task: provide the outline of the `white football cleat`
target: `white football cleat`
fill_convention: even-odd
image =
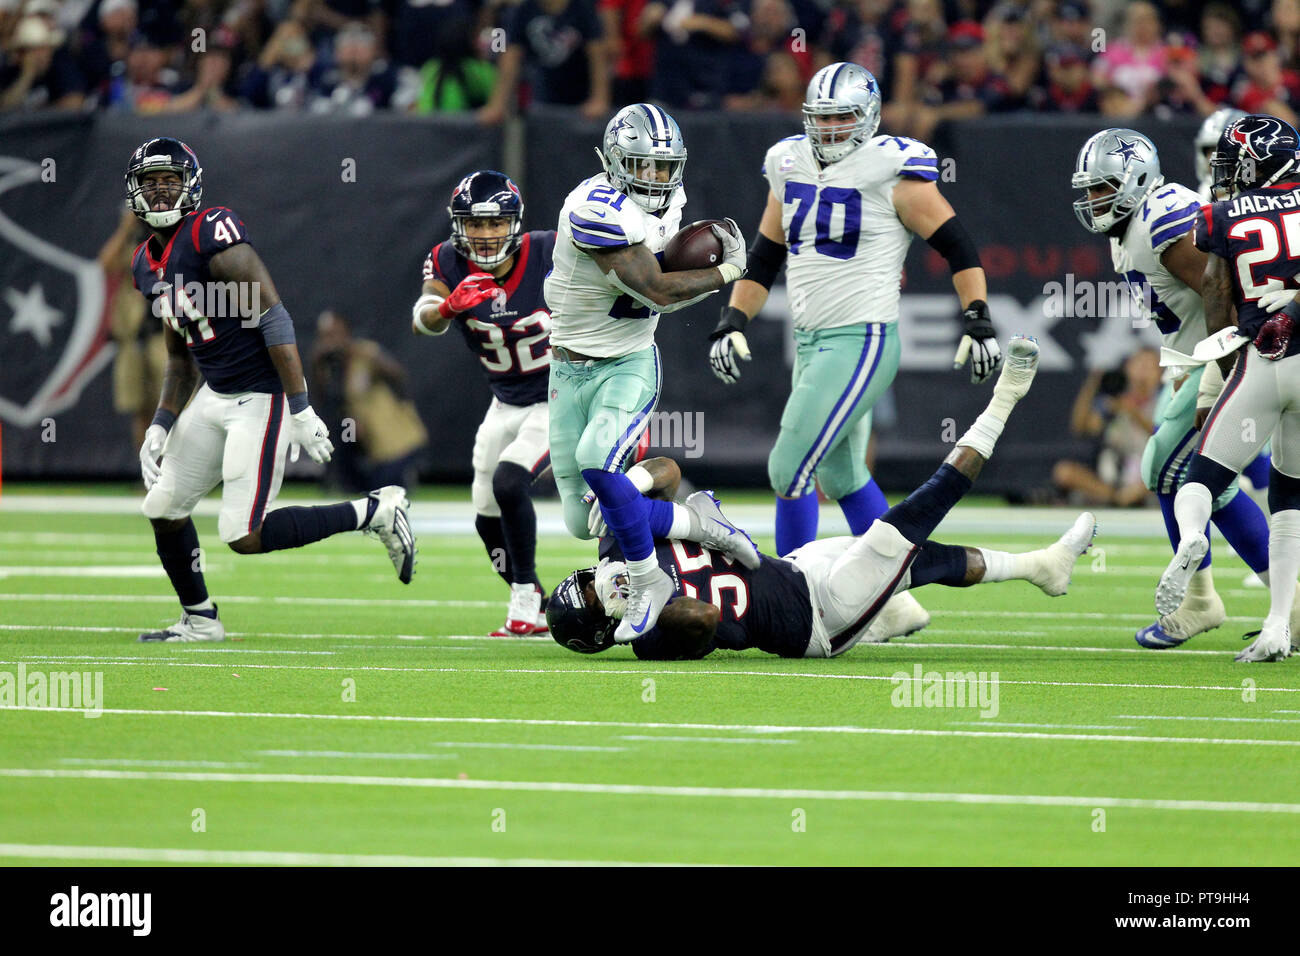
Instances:
[[[159,631],[141,633],[137,642],[153,642],[184,643],[195,642],[219,642],[225,639],[224,626],[218,617],[211,617],[183,610],[182,616],[179,622]]]
[[[1040,350],[1035,338],[1017,335],[1012,337],[1008,345],[1000,375],[994,387],[994,393],[1008,398],[1015,403],[1027,394],[1037,372]]]
[[[523,636],[535,633],[536,624],[541,615],[542,594],[533,583],[516,583],[511,585],[511,595],[504,630],[512,635]]]
[[[410,527],[408,511],[410,504],[404,486],[390,485],[370,492],[368,497],[376,503],[368,521],[360,530],[376,537],[384,543],[400,581],[404,584],[409,584],[411,580],[417,551],[414,537]]]
[[[1096,533],[1096,519],[1092,513],[1081,513],[1069,530],[1056,542],[1036,553],[1038,559],[1036,568],[1030,581],[1050,596],[1062,596],[1067,592],[1075,565],[1080,557],[1090,548]]]
[[[697,491],[686,499],[685,506],[699,518],[702,526],[702,543],[708,548],[719,551],[737,560],[748,569],[755,570],[761,566],[761,559],[758,549],[747,533],[727,520],[721,511],[719,502],[710,491]]]
[[[1226,619],[1226,608],[1216,591],[1206,595],[1188,594],[1183,603],[1176,611],[1139,630],[1135,635],[1135,640],[1142,646],[1151,649],[1166,649],[1179,646],[1192,637],[1221,626]]]
[[[1191,578],[1199,568],[1209,548],[1209,541],[1203,533],[1198,532],[1181,540],[1175,555],[1161,577],[1156,589],[1155,602],[1156,612],[1163,616],[1171,614],[1183,604]]]
[[[615,632],[614,638],[617,643],[628,643],[647,633],[655,624],[662,610],[675,593],[673,581],[661,568],[655,567],[655,576],[649,586],[638,588],[632,586],[623,618]]]
[[[1284,660],[1292,654],[1292,646],[1289,626],[1285,624],[1273,624],[1266,619],[1262,628],[1255,640],[1248,648],[1235,656],[1234,662],[1272,662]]]
[[[908,591],[899,591],[890,597],[880,612],[871,622],[861,641],[865,643],[884,643],[895,637],[904,637],[927,627],[931,620],[930,615]]]

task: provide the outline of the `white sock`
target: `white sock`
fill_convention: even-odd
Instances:
[[[694,524],[698,520],[692,512],[683,506],[673,503],[673,518],[668,537],[677,540],[685,539],[694,540],[691,536]]]
[[[641,494],[648,494],[653,486],[653,478],[647,470],[639,464],[633,466],[626,472],[626,476]]]
[[[351,501],[356,512],[357,518],[357,529],[361,529],[364,527],[369,508],[369,498],[362,498]]]
[[[1271,517],[1269,543],[1270,579],[1269,583],[1270,599],[1269,618],[1280,624],[1288,624],[1295,599],[1297,577],[1300,573],[1300,510],[1290,509],[1274,513]]]
[[[1186,540],[1194,534],[1204,534],[1212,511],[1212,500],[1208,488],[1200,483],[1186,483],[1177,492],[1174,504],[1174,512],[1181,539]]]
[[[1027,580],[1032,573],[1036,563],[1038,552],[1016,554],[977,547],[983,558],[985,565],[985,572],[982,581],[986,583],[1013,580]]]
[[[629,583],[632,588],[637,589],[644,587],[654,578],[654,574],[659,568],[658,562],[653,552],[650,556],[639,560],[630,560],[626,562],[629,575]]]

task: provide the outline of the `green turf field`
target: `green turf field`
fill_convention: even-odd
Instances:
[[[861,864],[1294,864],[1300,822],[1300,674],[1296,662],[1243,666],[1231,659],[1268,605],[1266,591],[1243,587],[1244,568],[1216,538],[1216,577],[1230,615],[1228,625],[1174,652],[1141,651],[1131,634],[1151,617],[1153,587],[1168,550],[1151,515],[1104,513],[1096,553],[1080,562],[1070,595],[1052,601],[1025,583],[917,592],[934,623],[906,642],[860,647],[835,660],[787,661],[759,654],[716,653],[700,663],[639,663],[626,648],[581,658],[546,640],[483,639],[503,619],[506,593],[469,529],[468,494],[419,496],[413,515],[422,550],[413,585],[399,585],[378,542],[348,534],[293,553],[241,558],[220,546],[210,509],[196,520],[209,555],[206,578],[232,639],[220,645],[140,646],[135,634],[175,620],[178,610],[130,494],[31,498],[9,482],[0,501],[0,676],[75,670],[102,674],[102,716],[45,707],[0,711],[0,862],[553,862]],[[1045,544],[1068,526],[1074,513],[962,505],[937,538],[1023,551]],[[903,689],[923,689],[951,671],[984,679],[982,706],[900,706]],[[591,550],[554,532],[542,534],[538,568],[549,587]],[[741,514],[766,515],[765,498],[731,499]],[[921,684],[890,680],[921,667]]]

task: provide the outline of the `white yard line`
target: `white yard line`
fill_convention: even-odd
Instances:
[[[355,714],[318,714],[111,708],[102,708],[101,714],[160,717],[169,716],[411,723],[572,727],[727,731],[760,734],[812,733],[857,735],[946,737],[1093,742],[1300,747],[1300,740],[1228,738],[1140,736],[1136,735],[977,731],[835,725],[761,725],[678,722],[599,721],[595,720]],[[84,715],[83,708],[14,706],[0,708],[0,713],[24,711],[47,714],[64,713]]]
[[[423,746],[434,747],[569,752],[627,752],[630,748],[588,745],[531,744],[508,742],[481,742],[421,741]],[[439,759],[455,755],[412,753],[374,753],[349,751],[263,750],[257,751],[258,755],[303,758],[394,759]]]
[[[381,608],[402,607],[433,607],[500,608],[502,601],[441,600],[437,599],[376,599],[320,597],[238,595],[224,595],[217,599],[219,604],[268,604],[362,606]],[[160,594],[153,595],[29,593],[0,593],[0,600],[15,602],[141,603],[142,602],[176,604],[176,595]],[[158,568],[151,573],[158,573]]]
[[[615,739],[634,741],[667,742],[696,742],[709,743],[742,744],[783,745],[797,744],[798,741],[787,739],[760,737],[732,737],[728,738],[718,737],[690,736],[656,735],[616,735]]]
[[[108,758],[60,758],[60,763],[76,765],[93,766],[154,767],[178,767],[223,768],[254,767],[257,763],[190,760],[167,760]]]
[[[623,866],[627,867],[697,865],[627,861],[470,857],[433,857],[402,855],[358,854],[332,854],[308,852],[217,850],[99,846],[0,844],[0,858],[78,860],[191,864],[293,866],[435,867],[444,866],[522,866],[526,867]]]
[[[1300,719],[1256,717],[1207,716],[1185,715],[1115,715],[1116,719],[1181,721],[1198,722],[1264,723],[1287,724],[1300,724]]]
[[[945,803],[959,804],[1169,810],[1242,813],[1246,812],[1300,814],[1300,804],[1253,802],[1130,798],[1098,796],[842,790],[795,788],[714,787],[539,781],[486,780],[372,775],[350,775],[102,770],[75,770],[0,768],[1,777],[262,784],[329,785],[375,787],[569,793],[627,796],[655,796],[684,798],[833,800],[837,801]]]

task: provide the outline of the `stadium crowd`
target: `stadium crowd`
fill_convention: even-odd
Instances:
[[[1091,112],[1121,120],[1143,115],[1206,115],[1222,104],[1276,115],[1295,123],[1300,105],[1300,0],[1130,2],[1117,0],[410,0],[0,0],[0,110],[123,110],[149,114],[195,110],[286,109],[355,116],[387,109],[420,113],[470,111],[490,125],[535,103],[569,105],[595,120],[620,104],[649,98],[672,109],[797,110],[812,72],[829,62],[848,59],[869,68],[884,85],[884,126],[925,139],[938,122],[1011,111]]]

